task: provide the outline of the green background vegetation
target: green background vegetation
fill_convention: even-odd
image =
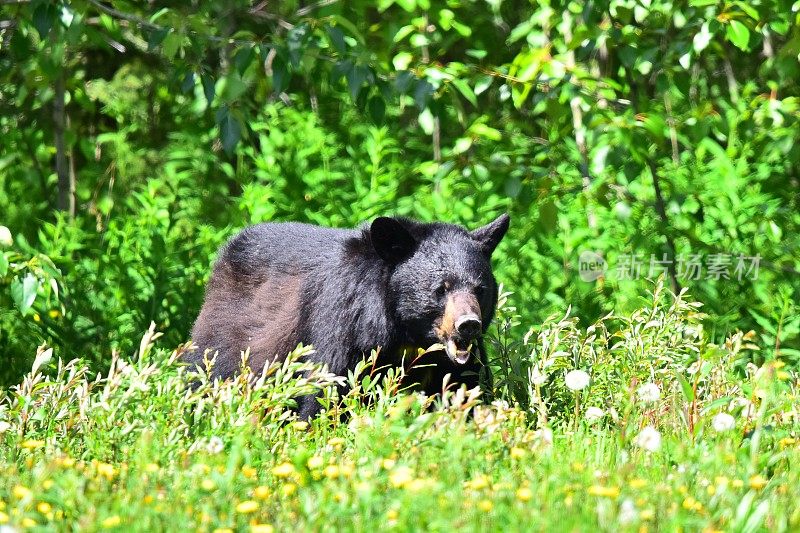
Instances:
[[[604,0],[593,2],[514,2],[499,0],[140,2],[113,0],[0,0],[0,524],[22,529],[215,530],[378,529],[798,531],[800,312],[800,1]],[[190,388],[177,360],[199,308],[215,252],[228,237],[251,222],[291,220],[349,228],[386,213],[479,226],[503,212],[511,213],[512,228],[495,255],[495,272],[505,289],[488,339],[496,382],[490,404],[463,390],[435,399],[399,394],[398,372],[376,382],[367,370],[347,377],[353,390],[340,399],[324,371],[298,381],[299,361],[272,367],[254,387],[244,378]],[[323,391],[325,412],[309,426],[293,420],[292,398],[318,388]],[[610,266],[605,275],[590,283],[579,277],[580,252],[598,251]],[[682,265],[698,256],[703,266],[700,280],[678,268],[649,272],[650,258]],[[616,269],[636,253],[645,265],[638,279],[628,280]],[[757,279],[736,274],[738,257],[761,257]],[[707,279],[710,262],[727,258],[729,279]],[[567,376],[577,371],[589,384],[577,389]]]

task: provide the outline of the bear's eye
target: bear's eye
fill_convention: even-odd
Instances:
[[[450,288],[450,283],[446,281],[440,284],[437,288],[435,292],[436,297],[438,298],[442,298]]]
[[[478,300],[481,300],[486,293],[486,287],[482,286],[477,286],[475,289],[475,295]]]

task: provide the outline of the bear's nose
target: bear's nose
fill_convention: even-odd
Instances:
[[[480,334],[482,325],[481,321],[476,314],[469,314],[461,316],[456,322],[455,327],[458,335],[464,339],[474,339]]]

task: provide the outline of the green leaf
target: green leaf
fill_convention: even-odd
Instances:
[[[209,106],[211,105],[214,99],[215,93],[215,82],[212,76],[208,74],[202,74],[201,79],[205,97]]]
[[[8,271],[9,263],[8,259],[4,253],[0,253],[0,277],[4,277],[7,273]]]
[[[222,141],[223,147],[228,154],[231,154],[241,138],[241,125],[237,118],[232,115],[227,107],[223,107],[218,114],[220,133],[220,137]]]
[[[164,54],[169,60],[174,59],[181,45],[183,40],[182,36],[178,34],[173,31],[164,37],[162,48]]]
[[[35,300],[39,286],[39,281],[32,273],[27,273],[23,280],[16,278],[12,281],[10,289],[13,300],[24,316],[32,306]]]
[[[729,41],[733,43],[736,47],[744,51],[748,49],[750,34],[749,29],[742,23],[736,20],[731,20],[729,25],[728,25],[726,34]]]
[[[48,2],[40,4],[34,11],[32,18],[32,22],[34,26],[39,34],[41,39],[45,39],[48,35],[55,21],[56,15],[55,5]]]
[[[234,64],[240,75],[243,75],[252,62],[252,61],[255,56],[255,52],[254,47],[250,46],[246,46],[238,50],[234,57]]]
[[[384,100],[379,96],[374,96],[369,99],[367,106],[369,115],[372,120],[376,125],[382,125],[385,115],[385,110],[386,108]]]
[[[346,76],[351,97],[354,102],[357,98],[363,84],[366,80],[369,72],[366,66],[355,66],[347,72]]]
[[[451,82],[458,90],[472,105],[477,107],[477,99],[475,94],[468,84],[463,79],[454,78]]]
[[[694,400],[694,391],[692,386],[679,370],[676,374],[684,397],[687,402],[690,402]]]
[[[271,68],[272,68],[272,79],[273,91],[278,94],[284,91],[288,86],[291,76],[288,63],[279,55],[276,55],[273,60]]]
[[[336,51],[341,54],[345,53],[347,49],[346,43],[344,38],[344,34],[341,29],[335,26],[330,26],[332,27],[328,27],[327,31],[330,42]]]

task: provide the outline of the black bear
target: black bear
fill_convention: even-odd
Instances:
[[[259,372],[267,361],[284,358],[300,343],[315,346],[314,360],[327,364],[329,371],[343,376],[365,355],[379,346],[384,360],[399,366],[404,349],[442,344],[443,349],[426,354],[419,363],[427,366],[423,389],[431,394],[441,391],[443,375],[450,373],[454,382],[476,387],[479,374],[488,372],[482,337],[493,317],[497,299],[497,287],[490,264],[491,255],[509,227],[509,216],[504,214],[486,226],[470,232],[460,226],[442,223],[423,223],[403,218],[380,217],[359,230],[325,228],[301,223],[264,223],[246,228],[223,246],[206,290],[205,300],[191,335],[197,349],[187,355],[187,362],[200,366],[206,352],[219,352],[212,370],[214,377],[229,378],[240,370],[242,352],[250,348],[249,366]],[[299,416],[309,419],[321,409],[315,397],[298,398]]]

